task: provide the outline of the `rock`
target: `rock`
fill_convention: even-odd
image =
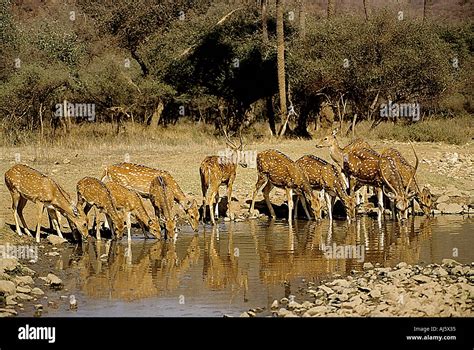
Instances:
[[[373,264],[369,262],[367,262],[363,264],[363,269],[365,270],[369,270],[374,268]]]
[[[282,317],[289,318],[294,318],[298,317],[297,315],[291,312],[290,312],[284,316]]]
[[[453,267],[457,265],[460,265],[460,263],[452,259],[448,259],[446,258],[442,260],[442,265],[449,267]]]
[[[16,291],[20,293],[31,293],[32,290],[31,287],[27,286],[17,286]]]
[[[11,315],[16,315],[18,314],[17,311],[11,308],[0,308],[0,313],[7,313]]]
[[[278,308],[279,306],[278,300],[274,300],[271,306],[272,311],[273,310]]]
[[[246,312],[244,312],[240,314],[240,318],[241,317],[247,318],[251,316]]]
[[[437,276],[443,277],[444,276],[448,275],[448,273],[444,268],[440,267],[433,269],[432,273]]]
[[[314,307],[313,307],[308,310],[307,311],[308,315],[312,316],[325,314],[328,310],[327,306],[316,306]]]
[[[23,293],[17,293],[16,295],[18,299],[23,300],[32,300],[33,298],[33,297],[27,294]]]
[[[320,289],[325,292],[325,293],[329,295],[334,293],[334,291],[330,288],[326,286],[322,285],[318,287]]]
[[[442,213],[449,214],[458,214],[463,212],[463,210],[462,205],[456,203],[452,203],[446,204],[447,203],[442,203],[437,206],[437,207]]]
[[[463,267],[459,265],[454,267],[451,270],[451,274],[456,275],[463,275]]]
[[[44,293],[40,288],[36,287],[31,290],[31,294],[38,296],[44,295]]]
[[[46,277],[51,287],[56,288],[57,288],[61,287],[63,283],[61,279],[55,275],[51,273],[49,273]]]
[[[17,302],[15,301],[16,297],[16,295],[10,295],[6,297],[6,305],[17,305]]]
[[[67,242],[67,240],[56,235],[48,235],[47,238],[48,242],[53,245],[60,245],[66,242]]]
[[[21,269],[21,273],[24,275],[34,276],[36,273],[35,271],[26,266],[22,266]]]
[[[314,306],[314,304],[308,301],[304,301],[301,305],[301,307],[305,309],[309,309]]]
[[[249,316],[250,317],[256,317],[256,313],[252,311],[248,311],[247,313]]]
[[[280,299],[280,303],[282,304],[286,304],[284,305],[288,304],[289,301],[288,298],[284,297],[285,298]]]
[[[344,279],[338,279],[333,281],[333,285],[336,285],[341,287],[346,288],[350,287],[351,283],[348,281]]]
[[[358,289],[362,291],[367,293],[371,292],[371,288],[363,286],[359,286]]]
[[[292,312],[290,312],[290,311],[284,308],[280,308],[278,311],[278,316],[280,317],[284,317]]]
[[[20,269],[20,264],[16,258],[0,258],[0,272],[12,272],[16,270],[16,269]]]
[[[290,301],[287,307],[290,310],[298,309],[301,308],[301,304],[298,303],[294,301]]]
[[[441,195],[439,198],[438,196],[437,203],[443,203],[448,202],[450,197],[447,195]]]
[[[405,262],[401,262],[395,266],[399,269],[405,268],[407,267],[407,263]]]
[[[0,282],[0,293],[6,295],[6,296],[10,295],[15,294],[16,290],[15,284],[14,283],[10,281],[3,280],[1,281]]]
[[[349,298],[347,294],[340,294],[342,295],[338,295],[338,299],[342,302],[344,302],[348,300]]]
[[[43,310],[43,305],[41,304],[38,304],[34,305],[35,310]]]
[[[51,256],[57,256],[61,255],[57,252],[55,251],[53,252],[48,252],[44,255]]]
[[[420,283],[428,283],[432,281],[428,276],[422,275],[416,275],[412,277],[413,280]]]
[[[18,276],[14,279],[16,283],[16,284],[22,286],[29,285],[33,285],[34,283],[34,281],[31,276]]]
[[[369,293],[369,296],[372,298],[380,298],[382,295],[380,291],[381,290],[375,289],[373,290]]]

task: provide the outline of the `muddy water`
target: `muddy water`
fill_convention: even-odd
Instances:
[[[260,220],[236,223],[222,223],[217,228],[201,227],[198,236],[184,228],[175,244],[137,238],[130,242],[89,242],[79,246],[72,246],[62,253],[57,265],[71,277],[66,284],[69,293],[73,293],[80,304],[78,310],[73,312],[59,309],[50,311],[46,316],[210,316],[236,315],[253,307],[269,307],[274,299],[291,294],[298,294],[298,287],[303,279],[316,282],[339,275],[344,275],[355,269],[361,269],[364,262],[379,263],[383,266],[392,266],[403,260],[410,264],[440,262],[444,258],[453,258],[464,263],[474,262],[474,219],[457,216],[430,219],[416,218],[401,228],[397,222],[385,221],[380,228],[376,221],[365,217],[351,225],[341,221],[334,223],[331,228],[327,221],[320,222],[297,221],[291,228],[285,221]]]

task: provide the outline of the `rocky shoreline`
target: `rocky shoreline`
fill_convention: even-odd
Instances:
[[[271,306],[271,316],[276,317],[390,317],[394,316],[407,317],[474,317],[473,305],[474,295],[474,263],[463,265],[451,259],[443,259],[442,264],[430,264],[425,266],[415,265],[408,265],[402,261],[395,267],[375,267],[370,263],[365,263],[363,271],[352,271],[350,276],[321,283],[318,287],[310,281],[302,288],[306,300],[298,301],[292,295],[273,302]],[[240,317],[255,317],[265,308],[257,308],[242,313]]]

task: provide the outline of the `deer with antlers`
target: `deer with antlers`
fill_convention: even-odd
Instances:
[[[173,189],[169,187],[165,179],[161,176],[157,176],[151,183],[149,192],[152,203],[155,210],[155,214],[159,219],[160,222],[165,230],[165,239],[175,239],[176,223],[176,217],[174,217],[172,211],[174,199]]]
[[[402,186],[398,192],[391,189],[393,194],[398,193],[401,201],[401,189],[403,189],[404,196],[407,200],[412,202],[411,199],[416,199],[425,214],[430,217],[433,203],[432,196],[428,188],[424,187],[421,191],[416,180],[416,173],[419,161],[414,148],[412,144],[410,143],[412,149],[415,156],[415,166],[411,165],[402,155],[397,149],[389,148],[382,152],[382,156],[392,160],[399,173]],[[402,212],[402,217],[407,218],[404,210]],[[405,204],[399,204],[404,208]],[[397,205],[395,205],[395,209],[399,209]]]
[[[228,212],[228,216],[232,217],[230,202],[232,201],[232,189],[236,174],[237,165],[244,167],[248,166],[240,154],[243,150],[243,144],[241,132],[239,132],[240,143],[237,145],[229,138],[226,131],[224,130],[227,145],[231,148],[225,155],[213,156],[207,156],[202,162],[199,169],[203,199],[203,222],[205,221],[206,215],[206,207],[209,206],[211,223],[215,225],[215,220],[218,216],[219,196],[219,187],[226,184],[227,190]]]
[[[340,166],[342,171],[346,176],[348,180],[349,190],[350,195],[357,191],[363,186],[371,186],[377,191],[378,207],[378,217],[380,221],[384,211],[383,200],[383,193],[382,186],[383,180],[380,174],[379,164],[380,156],[367,142],[361,139],[356,139],[344,148],[340,147],[336,138],[337,129],[323,139],[322,142],[315,146],[318,148],[329,147],[330,155],[333,160]]]
[[[27,235],[32,235],[29,231],[25,220],[23,216],[23,210],[28,200],[37,204],[37,213],[36,242],[40,242],[41,219],[45,206],[53,220],[53,226],[55,226],[58,236],[62,237],[62,235],[57,215],[57,211],[66,217],[72,230],[75,228],[79,231],[83,238],[87,238],[88,234],[88,230],[86,217],[84,213],[71,199],[70,195],[58,184],[52,179],[46,175],[26,165],[20,164],[16,164],[5,173],[5,183],[12,197],[12,206],[17,232],[21,237],[22,233],[18,222],[19,218]]]
[[[197,231],[199,223],[199,214],[197,201],[188,199],[177,183],[169,172],[131,163],[118,163],[105,168],[102,175],[102,179],[110,179],[122,185],[127,188],[135,191],[143,197],[150,199],[150,189],[151,183],[156,177],[161,176],[166,184],[168,189],[172,191],[174,202],[181,206],[187,215],[187,219],[194,231]]]
[[[116,238],[122,238],[124,227],[123,217],[118,213],[115,201],[106,185],[101,181],[92,177],[84,177],[78,182],[76,187],[77,193],[77,200],[78,206],[84,207],[84,211],[86,215],[95,206],[97,215],[94,218],[96,226],[96,239],[101,240],[101,223],[98,216],[102,212],[105,216],[106,222],[112,233]]]
[[[145,228],[147,227],[152,235],[158,239],[161,235],[161,228],[156,218],[149,215],[145,208],[141,198],[136,192],[125,187],[113,181],[107,181],[105,184],[115,202],[115,205],[118,211],[123,213],[127,228],[127,235],[129,242],[131,239],[131,215],[133,214],[140,226],[146,238],[147,236],[147,232]]]
[[[262,191],[268,208],[272,218],[276,217],[275,213],[269,198],[269,194],[274,187],[285,189],[287,196],[287,200],[289,211],[288,220],[291,224],[293,205],[293,190],[299,196],[303,196],[302,205],[309,220],[311,217],[306,205],[306,201],[309,202],[315,217],[319,216],[321,211],[319,197],[312,189],[307,176],[301,167],[287,156],[276,150],[271,149],[258,153],[257,158],[257,165],[258,177],[252,197],[252,202],[249,211],[251,214],[254,210],[255,200],[258,192]]]
[[[335,165],[331,164],[320,158],[313,155],[304,155],[295,162],[305,171],[313,190],[318,190],[323,192],[325,196],[329,219],[332,221],[332,209],[337,196],[343,204],[346,211],[347,219],[350,221],[355,219],[355,210],[356,206],[354,197],[347,194],[347,185],[341,172]]]

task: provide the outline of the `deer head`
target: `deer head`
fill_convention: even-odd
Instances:
[[[242,128],[240,128],[238,133],[239,137],[239,144],[237,144],[233,141],[231,139],[231,135],[230,137],[225,129],[223,129],[223,131],[226,139],[226,143],[228,147],[232,150],[232,156],[231,162],[234,162],[234,159],[237,160],[237,164],[245,168],[248,166],[245,160],[245,157],[241,156],[244,148],[242,136]]]
[[[193,230],[196,231],[198,230],[199,220],[199,211],[197,202],[194,198],[193,200],[187,200],[184,206],[184,209],[188,217],[188,220]]]
[[[154,217],[149,219],[147,224],[149,229],[149,231],[154,237],[159,238],[161,237],[161,229],[159,221]]]
[[[433,197],[430,191],[427,187],[423,187],[422,191],[418,193],[418,197],[417,198],[421,208],[426,216],[430,216],[432,215],[433,201]]]
[[[332,130],[331,133],[322,138],[316,145],[316,148],[320,148],[329,147],[333,146],[336,141],[336,136],[339,132],[339,128],[336,128]]]

